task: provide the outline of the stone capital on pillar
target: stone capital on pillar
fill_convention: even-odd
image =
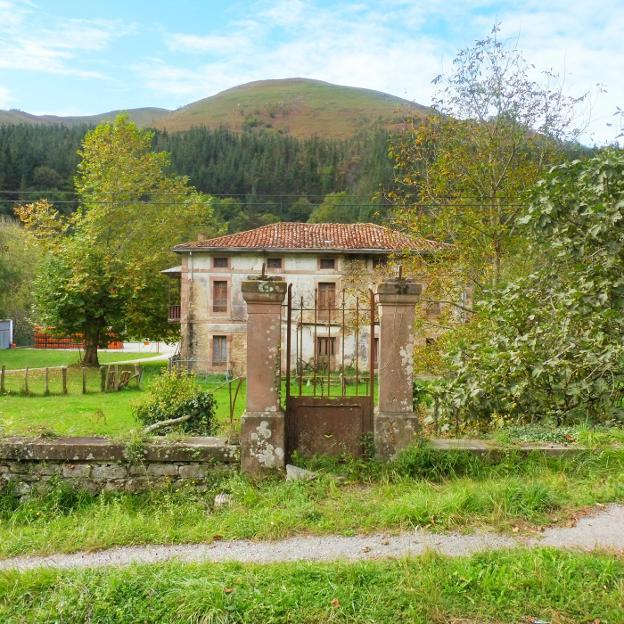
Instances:
[[[278,278],[256,279],[251,278],[242,282],[242,295],[247,304],[247,391],[246,408],[241,425],[241,455],[242,471],[249,473],[260,473],[267,470],[284,468],[285,460],[285,418],[280,406],[281,363],[280,351],[281,347],[281,307],[287,288],[287,283]]]
[[[378,365],[379,404],[375,414],[375,441],[377,452],[381,457],[390,458],[403,448],[410,444],[418,430],[418,419],[413,409],[413,363],[415,306],[419,301],[422,290],[422,285],[410,279],[394,279],[380,283],[377,290],[380,313],[380,335]]]

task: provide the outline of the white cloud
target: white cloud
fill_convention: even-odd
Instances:
[[[222,52],[228,52],[239,50],[244,47],[248,46],[250,42],[248,38],[242,34],[222,35],[208,35],[202,36],[177,33],[168,36],[167,41],[167,45],[170,50],[193,53]]]
[[[618,18],[622,0],[606,0],[597,11],[589,2],[556,0],[547,3],[537,0],[516,3],[509,0],[459,0],[450,4],[441,0],[379,0],[375,2],[336,2],[329,8],[311,1],[293,0],[269,0],[254,3],[245,20],[229,23],[226,32],[178,33],[168,35],[166,41],[170,50],[196,54],[196,63],[190,66],[187,59],[158,59],[136,64],[148,87],[156,93],[198,99],[244,82],[262,79],[301,76],[384,91],[425,104],[429,103],[433,93],[432,78],[450,65],[457,49],[468,46],[488,32],[495,21],[502,21],[505,36],[516,38],[529,60],[542,69],[552,68],[565,75],[566,87],[573,96],[592,90],[597,82],[605,83],[609,92],[593,101],[590,132],[599,143],[614,135],[606,126],[618,104],[624,104],[624,85],[621,79],[624,62],[624,20]]]
[[[116,39],[133,31],[133,26],[124,24],[114,20],[89,20],[55,17],[43,13],[32,3],[24,0],[18,1],[0,0],[0,69],[43,72],[53,74],[71,75],[83,78],[103,78],[102,72],[85,67],[82,58],[85,54],[104,50]]]
[[[585,140],[599,143],[613,139],[615,132],[606,125],[612,118],[617,106],[624,104],[624,84],[621,79],[624,69],[624,22],[622,18],[622,6],[620,0],[604,0],[598,11],[591,3],[553,0],[547,6],[533,1],[517,10],[512,10],[501,14],[502,35],[518,37],[518,45],[530,62],[543,69],[552,69],[561,76],[565,90],[575,97],[588,92],[590,96],[586,108],[589,119],[588,128],[584,135]],[[603,85],[607,92],[599,92],[597,84]]]
[[[339,11],[320,10],[308,2],[279,0],[275,3],[258,5],[252,17],[231,26],[229,37],[234,43],[223,50],[223,55],[212,57],[223,37],[214,35],[170,35],[167,40],[169,47],[188,51],[210,53],[211,57],[190,68],[185,58],[183,64],[174,64],[164,59],[149,59],[134,67],[143,76],[149,88],[161,94],[202,98],[238,84],[254,80],[300,76],[391,92],[420,101],[429,100],[431,79],[439,68],[439,55],[444,46],[425,37],[417,39],[393,36],[391,24],[385,24],[383,14],[364,5],[348,5]],[[279,43],[270,44],[277,30]]]

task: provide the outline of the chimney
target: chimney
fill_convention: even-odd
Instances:
[[[203,242],[207,239],[206,238],[205,234],[200,232],[197,236],[197,241],[199,242]]]

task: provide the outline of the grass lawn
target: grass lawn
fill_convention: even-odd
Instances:
[[[0,350],[0,366],[5,365],[7,369],[16,369],[61,366],[69,366],[78,365],[80,356],[78,351],[70,350],[55,350],[22,348]],[[152,354],[125,352],[99,352],[99,360],[101,364],[105,364],[148,357],[158,355]]]
[[[5,435],[33,435],[50,434],[72,436],[82,436],[97,435],[115,437],[124,437],[141,428],[141,424],[136,421],[132,413],[132,403],[140,399],[147,392],[151,380],[163,370],[166,365],[164,361],[142,363],[144,376],[141,388],[131,387],[118,392],[99,393],[100,379],[98,370],[88,370],[87,395],[82,395],[82,374],[80,369],[68,369],[68,395],[61,395],[61,375],[59,370],[49,372],[51,396],[43,396],[44,384],[42,371],[32,371],[29,375],[29,389],[35,396],[25,396],[19,393],[23,387],[23,373],[7,374],[6,386],[10,393],[0,397],[0,434]],[[230,432],[229,403],[228,388],[223,379],[217,376],[199,380],[201,385],[214,392],[217,402],[217,433],[225,435]],[[238,430],[241,415],[244,409],[246,388],[243,382],[236,404],[234,429]]]
[[[132,415],[132,403],[140,399],[149,388],[150,381],[163,370],[166,365],[164,361],[143,363],[144,379],[141,388],[132,387],[119,392],[110,392],[103,395],[100,391],[100,372],[92,368],[87,371],[87,395],[82,395],[82,372],[80,368],[69,368],[68,373],[68,395],[62,395],[61,370],[49,371],[50,396],[44,396],[44,370],[29,371],[29,390],[34,396],[23,396],[24,372],[7,373],[5,384],[8,394],[0,397],[0,435],[34,435],[49,434],[69,436],[87,436],[92,435],[116,437],[124,437],[142,427]],[[230,422],[230,399],[228,387],[223,375],[198,376],[198,381],[204,388],[213,392],[217,401],[216,424],[216,435],[227,435],[238,432],[240,428],[240,418],[244,410],[246,398],[246,381],[242,382],[235,405],[234,419]],[[361,382],[357,388],[352,384],[347,387],[347,396],[366,394],[367,384]],[[303,394],[311,395],[315,392],[313,386],[303,385]],[[332,395],[340,394],[340,386],[336,383],[331,388]],[[285,397],[285,385],[283,381],[281,395]],[[321,394],[320,382],[317,388],[317,395]],[[233,383],[232,396],[236,392]],[[112,353],[102,355],[122,355]],[[296,385],[293,381],[293,394]],[[324,385],[322,392],[327,391]]]
[[[274,539],[297,534],[349,534],[385,531],[394,532],[421,527],[437,530],[489,527],[504,531],[531,530],[554,522],[567,521],[581,510],[597,503],[624,501],[624,451],[605,450],[588,452],[574,458],[546,458],[536,455],[524,458],[510,451],[498,463],[461,452],[438,453],[416,446],[390,464],[351,462],[343,465],[336,462],[313,466],[320,472],[318,480],[288,482],[279,477],[254,481],[236,473],[215,473],[205,493],[189,488],[176,491],[154,490],[138,494],[106,493],[98,497],[61,486],[44,495],[20,502],[8,489],[0,497],[0,558],[23,553],[67,552],[124,545],[207,542],[222,538]],[[234,502],[230,508],[213,510],[214,495],[224,491],[232,494]]]
[[[94,570],[68,571],[39,570],[26,573],[0,573],[0,620],[6,624],[56,622],[60,623],[125,624],[171,624],[180,622],[210,624],[315,624],[322,622],[393,624],[441,624],[514,623],[542,621],[558,624],[598,623],[615,624],[624,621],[624,560],[605,554],[587,554],[546,550],[514,550],[454,559],[431,555],[402,561],[325,564],[308,563],[260,565],[222,564],[186,565],[175,563]]]

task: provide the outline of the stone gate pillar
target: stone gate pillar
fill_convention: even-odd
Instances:
[[[247,391],[246,408],[241,425],[241,466],[244,473],[259,473],[266,470],[283,468],[285,461],[285,418],[280,406],[281,360],[280,356],[281,338],[281,307],[287,288],[286,283],[280,279],[250,279],[242,282],[242,295],[247,304]]]
[[[379,456],[389,459],[410,443],[418,428],[418,421],[413,409],[413,363],[415,306],[421,294],[422,286],[410,279],[393,279],[378,284],[378,296],[380,320],[380,332],[378,366],[379,399],[374,422],[375,445]]]

